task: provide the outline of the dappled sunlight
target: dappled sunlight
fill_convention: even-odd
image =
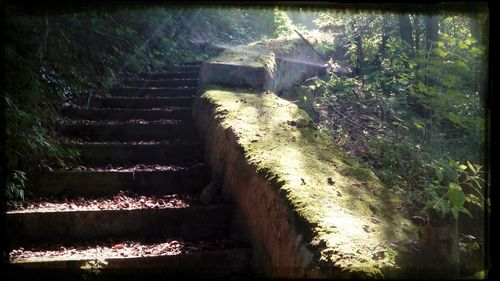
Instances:
[[[312,127],[309,117],[295,105],[272,94],[255,92],[235,91],[209,87],[202,97],[212,100],[217,106],[217,112],[222,113],[223,120],[222,124],[235,132],[249,162],[257,167],[257,172],[284,191],[292,207],[300,216],[313,225],[316,239],[325,242],[329,250],[324,255],[343,257],[341,262],[356,267],[366,267],[367,265],[388,266],[394,263],[394,254],[385,254],[395,251],[389,241],[397,241],[415,235],[414,229],[394,208],[397,201],[396,195],[381,184],[378,179],[352,160],[348,161],[342,152],[323,133]],[[384,251],[384,257],[372,256],[375,251]]]
[[[272,49],[269,47],[259,46],[259,44],[264,44],[261,42],[256,42],[248,45],[231,45],[219,43],[212,43],[212,45],[216,47],[230,52],[240,57],[233,61],[240,64],[241,57],[249,56],[252,57],[262,57],[267,56]],[[318,62],[313,60],[309,60],[302,58],[289,56],[280,54],[276,54],[275,57],[276,59],[285,61],[305,65],[310,65],[320,67],[324,67],[327,65],[326,62]],[[291,38],[287,38],[287,40],[291,40],[292,36]],[[251,45],[251,48],[247,47]],[[232,62],[231,60],[226,62]]]

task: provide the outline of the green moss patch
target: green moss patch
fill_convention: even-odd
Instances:
[[[270,92],[258,92],[246,90],[231,90],[213,86],[206,86],[200,99],[214,106],[215,116],[225,128],[230,128],[235,133],[249,163],[255,166],[258,173],[270,181],[273,187],[280,190],[296,214],[306,222],[305,237],[312,237],[311,247],[316,250],[323,265],[336,267],[344,271],[361,273],[368,277],[379,276],[383,273],[398,269],[397,257],[402,253],[398,243],[416,236],[416,230],[412,225],[399,211],[401,201],[393,191],[384,186],[369,169],[363,167],[347,156],[334,144],[328,135],[315,128],[307,114],[292,103],[282,99]]]

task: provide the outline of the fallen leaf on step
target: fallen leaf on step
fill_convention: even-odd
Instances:
[[[111,248],[114,249],[121,249],[125,247],[125,244],[123,243],[118,243],[120,244],[116,244]]]

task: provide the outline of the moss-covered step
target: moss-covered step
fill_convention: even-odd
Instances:
[[[186,193],[196,193],[209,183],[204,164],[198,163],[198,164],[186,166],[171,166],[165,167],[159,166],[164,170],[110,170],[106,168],[100,169],[96,171],[83,171],[75,169],[69,170],[60,170],[34,173],[30,178],[33,193],[42,196],[68,196],[72,197],[83,196],[102,196],[114,194],[122,190],[128,190],[140,194],[163,194]]]
[[[224,190],[229,193],[246,219],[252,238],[269,257],[269,263],[277,276],[367,277],[397,277],[402,271],[406,248],[401,246],[416,237],[416,228],[403,214],[404,206],[395,191],[383,185],[371,170],[361,165],[342,152],[326,133],[314,127],[310,118],[294,104],[278,97],[271,92],[255,91],[206,86],[195,108],[196,121],[207,143],[206,154],[214,170],[223,173]]]
[[[191,78],[198,78],[199,76],[199,71],[187,71],[183,72],[164,72],[148,73],[144,73],[140,75],[141,78],[146,79],[170,79]]]
[[[127,80],[123,81],[124,86],[135,87],[196,87],[198,82],[198,78],[181,78],[179,79],[173,79],[151,80]]]
[[[191,106],[193,100],[193,96],[166,97],[103,97],[97,96],[95,97],[91,97],[88,103],[89,107],[119,108],[130,109],[140,109],[163,108],[173,106],[177,106],[182,107],[187,106]]]
[[[151,121],[161,119],[187,120],[191,119],[191,109],[188,107],[169,107],[162,109],[116,109],[88,108],[76,105],[66,105],[61,110],[62,115],[66,117],[70,117],[74,119],[95,120],[108,120],[127,121],[137,119]]]
[[[196,87],[192,86],[182,86],[180,87],[120,87],[116,87],[109,90],[110,95],[114,97],[183,97],[192,96],[196,94]]]
[[[149,239],[165,237],[181,237],[192,240],[201,239],[212,239],[228,237],[231,217],[232,206],[226,205],[195,206],[158,209],[147,208],[139,209],[105,210],[32,211],[28,212],[14,211],[8,211],[5,216],[7,238],[10,246],[19,246],[43,243],[89,241],[107,239]]]
[[[221,240],[217,244],[210,241],[197,241],[187,243],[179,239],[175,240],[179,246],[180,252],[169,252],[141,257],[119,257],[100,254],[94,258],[87,258],[69,257],[63,252],[59,255],[44,257],[42,253],[40,257],[17,261],[6,267],[6,274],[7,280],[29,280],[33,279],[52,280],[82,280],[82,277],[98,277],[103,280],[144,280],[174,277],[181,277],[185,279],[191,277],[220,277],[224,278],[250,276],[250,250],[243,245],[225,245],[233,242]],[[99,253],[102,245],[98,244],[93,248],[88,251]],[[217,245],[206,250],[205,245],[211,246],[212,243]],[[162,244],[163,240],[156,243]]]
[[[64,123],[59,132],[65,136],[91,140],[96,141],[145,141],[158,140],[181,139],[195,139],[196,133],[193,124],[190,120],[168,120],[161,122],[154,121],[137,123],[123,122],[91,122],[84,120],[72,120]]]
[[[171,142],[149,143],[89,143],[67,144],[69,146],[77,149],[80,153],[80,162],[84,165],[105,165],[110,164],[114,165],[141,164],[151,164],[176,165],[191,164],[199,162],[203,159],[203,149],[199,141],[172,141]]]

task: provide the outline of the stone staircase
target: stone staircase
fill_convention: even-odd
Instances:
[[[200,65],[192,63],[173,67],[166,72],[143,74],[140,79],[124,81],[121,86],[112,89],[109,96],[93,96],[83,104],[71,104],[64,107],[61,132],[68,145],[78,148],[80,152],[79,166],[40,172],[33,176],[35,198],[28,201],[23,208],[9,210],[6,215],[7,236],[10,254],[9,278],[38,278],[44,275],[49,278],[107,279],[177,275],[190,276],[238,277],[250,275],[250,250],[244,243],[231,239],[232,205],[222,202],[206,206],[197,200],[198,193],[210,182],[203,160],[203,147],[197,136],[190,109],[195,94]]]

